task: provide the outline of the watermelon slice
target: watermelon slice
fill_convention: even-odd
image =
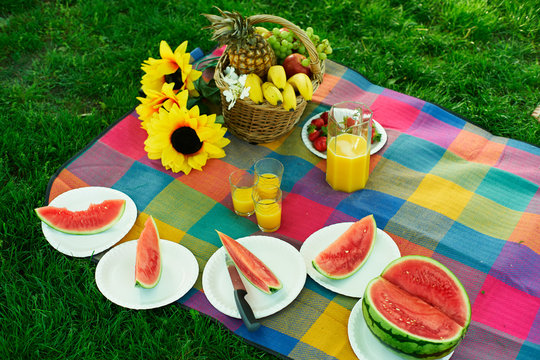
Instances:
[[[236,267],[243,276],[253,285],[258,289],[265,293],[270,294],[274,293],[282,288],[282,284],[272,271],[258,258],[241,244],[227,235],[216,230],[225,249],[233,261]]]
[[[377,227],[373,215],[369,215],[354,223],[341,235],[325,249],[318,254],[312,262],[313,267],[321,274],[331,279],[341,279],[348,278],[356,272],[364,265],[372,251],[376,240]]]
[[[151,215],[146,221],[137,243],[135,270],[135,284],[138,286],[149,289],[155,287],[158,283],[161,277],[162,265],[160,247],[160,240],[158,230],[155,221]]]
[[[110,228],[120,220],[125,210],[126,204],[126,200],[122,199],[105,200],[98,204],[91,204],[86,210],[76,211],[71,211],[64,207],[62,208],[51,206],[40,207],[35,209],[37,216],[45,223],[54,229],[65,233],[83,235],[100,233]]]
[[[372,333],[391,349],[402,355],[428,359],[437,359],[445,356],[452,352],[464,337],[469,325],[471,316],[469,299],[465,290],[455,275],[437,261],[423,256],[405,256],[390,263],[380,276],[371,281],[366,288],[362,303],[362,309],[365,321]]]

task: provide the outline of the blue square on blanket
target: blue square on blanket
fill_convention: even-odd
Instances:
[[[425,140],[404,134],[396,139],[383,155],[383,157],[396,162],[408,168],[419,172],[428,173],[430,172],[443,156],[446,151],[447,150],[442,147]]]
[[[458,222],[454,222],[452,226],[439,243],[435,251],[439,253],[483,272],[488,273],[498,257],[505,243],[505,241],[480,233]]]
[[[518,211],[525,211],[531,200],[538,191],[538,185],[531,182],[506,171],[495,168],[491,168],[484,177],[484,178],[476,190],[476,194],[481,195],[511,209]]]
[[[250,235],[259,230],[257,224],[246,217],[238,216],[230,209],[220,203],[216,203],[204,216],[187,231],[188,234],[213,244],[218,247],[223,246],[216,231],[217,230],[235,239]]]
[[[425,103],[424,107],[421,109],[424,113],[428,114],[441,121],[460,129],[464,127],[466,123],[466,121],[457,116],[452,114],[436,105],[429,103]]]
[[[343,75],[342,78],[351,82],[363,90],[366,91],[377,94],[381,94],[386,88],[373,84],[361,75],[355,71],[348,68]]]
[[[337,209],[358,219],[360,219],[368,215],[373,214],[378,228],[384,229],[388,222],[398,211],[406,201],[402,199],[377,191],[365,189],[364,190],[358,191],[352,194],[341,202],[337,207]]]
[[[138,210],[140,211],[144,210],[149,203],[164,189],[174,180],[174,178],[162,172],[142,164],[139,162],[135,162],[128,170],[112,187],[112,188],[123,192],[132,198],[136,205]]]
[[[536,359],[540,354],[540,345],[528,341],[524,341],[523,345],[522,345],[517,357],[516,356],[516,360],[523,360]]]
[[[238,335],[251,342],[262,345],[266,348],[281,354],[289,354],[293,349],[299,340],[275,330],[265,326],[261,326],[257,331],[253,332],[248,331],[244,324],[234,332]]]

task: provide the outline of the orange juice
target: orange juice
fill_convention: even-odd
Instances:
[[[252,198],[252,194],[253,188],[252,187],[248,188],[236,188],[233,193],[232,197],[234,210],[238,214],[242,214],[249,215],[253,213],[254,209],[254,203]]]
[[[275,197],[275,187],[280,187],[280,181],[277,175],[269,173],[259,175],[259,179],[257,185],[258,190],[262,198],[271,198]]]
[[[279,203],[274,199],[262,199],[257,202],[255,207],[255,211],[258,225],[261,230],[265,232],[269,232],[276,231],[280,227],[281,221],[281,207]]]
[[[327,148],[327,159],[326,180],[334,190],[348,192],[352,192],[364,188],[369,175],[369,168],[370,156],[367,150],[367,144],[366,139],[361,136],[344,133],[330,139]]]

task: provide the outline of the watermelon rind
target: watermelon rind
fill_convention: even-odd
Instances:
[[[373,284],[382,278],[378,277],[371,281],[366,288],[365,294],[362,300],[362,311],[366,324],[372,333],[385,345],[391,350],[407,358],[439,359],[451,353],[459,344],[465,335],[467,329],[464,328],[452,338],[449,338],[439,341],[414,335],[396,326],[387,320],[371,303],[369,290]]]
[[[88,209],[79,211],[71,211],[66,208],[62,208],[51,206],[46,206],[34,209],[37,216],[48,226],[60,232],[73,235],[89,235],[101,233],[113,227],[122,217],[126,208],[126,201],[122,199],[123,205],[119,208],[115,217],[110,222],[98,227],[90,228],[90,222],[84,220],[84,218],[91,215],[92,207],[98,207],[108,200],[106,200],[99,204],[91,204]],[[84,230],[74,230],[61,227],[54,223],[52,218],[47,216],[46,212],[51,210],[62,211],[68,214],[70,213],[81,217],[81,225],[87,228]]]
[[[351,227],[360,222],[365,222],[369,221],[369,224],[372,230],[372,238],[368,240],[371,242],[369,248],[362,261],[358,263],[356,267],[346,274],[340,275],[333,274],[326,271],[317,263],[317,257],[312,260],[312,265],[314,269],[324,276],[330,279],[334,280],[338,280],[345,279],[350,277],[360,270],[369,258],[373,250],[375,244],[377,233],[377,227],[375,219],[373,215],[369,215],[352,224]],[[331,244],[330,243],[329,247],[341,238],[343,234]],[[322,253],[328,249],[328,247],[321,252]]]
[[[161,278],[162,272],[162,264],[160,244],[160,239],[158,229],[156,223],[151,215],[145,222],[145,226],[138,240],[136,252],[135,273],[135,285],[147,289],[151,289],[157,286]],[[148,245],[157,247],[156,248],[147,250],[152,250],[157,251],[159,262],[159,268],[157,276],[155,282],[147,283],[140,279],[138,275],[139,271],[146,271],[146,270],[150,264],[140,264],[140,253],[145,253],[144,249],[140,248],[142,246],[148,246]],[[150,239],[145,239],[144,244],[142,241],[143,236],[146,234],[145,230],[152,225],[153,228],[153,233],[155,233],[155,238],[153,237]]]
[[[425,256],[417,255],[408,255],[399,258],[389,263],[382,272],[380,276],[384,278],[386,273],[395,266],[399,266],[401,263],[406,262],[412,260],[417,260],[434,265],[445,272],[448,277],[457,285],[460,290],[460,295],[462,296],[463,304],[466,308],[466,320],[464,324],[460,324],[466,329],[469,325],[471,320],[471,307],[469,298],[466,290],[463,285],[454,273],[448,269],[445,265],[434,259]],[[423,300],[432,303],[421,292],[412,295],[417,296]],[[409,290],[405,289],[407,291]]]
[[[227,235],[217,230],[216,230],[223,245],[225,250],[232,260],[236,268],[243,277],[256,288],[262,292],[270,295],[282,289],[283,284],[265,263],[247,249],[241,244]],[[255,268],[249,269],[245,268],[250,265],[242,260],[242,256],[246,256],[261,269],[266,270],[266,275],[271,278],[272,282],[266,281],[259,274],[258,276]],[[251,278],[252,276],[257,278],[263,283],[265,287],[256,283],[254,278]],[[248,269],[249,271],[252,274],[248,274]]]

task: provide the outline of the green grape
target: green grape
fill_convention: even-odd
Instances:
[[[298,50],[299,46],[299,43],[297,42],[293,42],[292,45],[292,49],[297,50]]]
[[[272,29],[272,31],[275,36],[279,36],[280,32],[279,28],[276,27]]]
[[[322,44],[318,44],[316,47],[317,51],[320,53],[324,52],[324,51],[326,47],[325,45],[321,43]]]
[[[326,50],[325,48],[325,53],[328,54],[332,54],[333,51],[331,46],[327,46]]]
[[[306,58],[302,60],[301,63],[302,66],[307,66],[305,67],[309,66],[310,62],[311,61],[307,58]]]
[[[313,35],[313,28],[311,27],[307,27],[305,31],[309,38],[310,37]]]
[[[302,54],[306,54],[306,49],[304,45],[303,44],[299,46],[298,51],[298,52]]]
[[[290,32],[286,31],[280,31],[280,35],[282,39],[284,39],[288,38],[288,33]]]
[[[326,59],[327,58],[327,54],[325,53],[318,53],[319,59],[322,61]]]
[[[288,46],[289,42],[286,40],[284,38],[281,42],[281,46],[286,47]]]
[[[319,43],[320,39],[321,38],[317,35],[313,35],[312,41],[315,43]]]

